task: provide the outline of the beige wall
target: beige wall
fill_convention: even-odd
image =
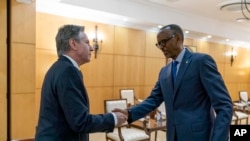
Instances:
[[[6,2],[5,0],[1,0],[0,3],[0,25],[0,141],[3,141],[7,139],[6,135],[7,135],[6,129],[7,127],[6,121],[7,121],[6,117],[7,117],[6,105],[6,101],[7,85],[6,86],[7,80],[7,51],[6,44],[7,34],[6,29],[7,25],[6,23],[7,11],[6,6]]]
[[[203,41],[197,41],[196,44],[198,52],[202,52],[210,54],[216,61],[219,70],[225,82],[231,96],[234,101],[239,99],[238,93],[242,90],[246,90],[246,91],[250,92],[250,63],[250,55],[249,57],[250,50],[245,48],[234,48],[234,49],[238,54],[235,59],[232,66],[231,67],[230,60],[230,56],[226,56],[225,53],[231,51],[232,46],[225,45],[213,43],[211,43]]]
[[[35,122],[35,44],[36,46],[35,39],[36,39],[35,34],[35,18],[36,14],[35,9],[35,3],[29,4],[17,3],[16,0],[11,0],[11,45],[11,72],[10,70],[11,77],[11,81],[10,91],[11,97],[11,139],[28,138],[34,136],[36,120]]]

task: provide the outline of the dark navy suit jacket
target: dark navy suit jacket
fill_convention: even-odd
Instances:
[[[106,114],[94,115],[89,114],[89,104],[87,92],[84,85],[81,72],[75,67],[67,57],[61,56],[52,66],[48,71],[45,77],[42,88],[40,112],[39,117],[35,140],[38,141],[89,141],[88,137],[89,133],[100,132],[108,132],[113,131],[114,126],[114,116],[110,113]]]
[[[209,55],[197,53],[192,53],[186,50],[179,68],[174,87],[171,75],[171,63],[162,68],[159,74],[159,77],[157,82],[149,97],[140,104],[131,108],[130,112],[129,122],[137,120],[156,108],[164,101],[167,115],[167,141],[174,141],[174,136],[177,136],[178,141],[227,141],[229,133],[229,129],[233,112],[232,107],[232,102],[220,73],[217,71],[217,67],[214,60]],[[214,115],[213,108],[216,113],[216,119]]]

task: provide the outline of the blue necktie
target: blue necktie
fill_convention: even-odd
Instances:
[[[178,61],[172,61],[172,75],[173,85],[175,82],[177,70]]]

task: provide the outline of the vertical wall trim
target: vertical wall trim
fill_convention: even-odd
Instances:
[[[7,100],[7,141],[11,141],[11,92],[10,94],[11,86],[10,88],[11,84],[11,38],[10,40],[11,36],[11,0],[6,0],[7,16],[7,33],[7,37],[6,41],[7,45],[6,44],[7,50],[6,48],[7,52],[7,94],[6,92]]]

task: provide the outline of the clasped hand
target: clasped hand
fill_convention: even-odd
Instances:
[[[113,110],[111,111],[114,112],[117,118],[117,126],[120,126],[126,122],[127,122],[128,117],[128,113],[126,109],[125,110],[123,109],[116,108]]]

